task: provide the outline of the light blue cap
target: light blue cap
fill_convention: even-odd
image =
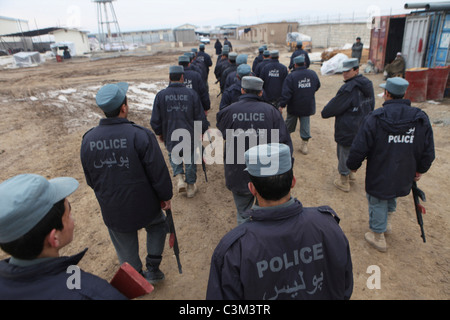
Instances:
[[[248,55],[246,54],[239,54],[236,59],[236,63],[237,65],[246,64],[248,59]]]
[[[244,89],[254,90],[261,91],[263,88],[264,81],[261,78],[253,76],[244,76],[241,81],[241,87]]]
[[[279,51],[277,50],[274,50],[270,51],[270,54],[272,58],[276,58],[279,57]]]
[[[246,64],[242,64],[237,67],[237,74],[241,80],[244,76],[250,75],[249,74],[251,73],[251,69],[250,65]]]
[[[185,62],[189,63],[190,62],[190,58],[186,55],[181,55],[183,56],[179,56],[178,61],[179,62]]]
[[[245,157],[246,170],[251,176],[260,177],[266,177],[279,175],[288,171],[292,168],[290,148],[286,144],[273,143],[268,144],[258,145],[247,150],[244,155]]]
[[[169,74],[177,74],[179,73],[184,74],[184,67],[179,65],[175,65],[177,66],[170,66],[169,70]]]
[[[232,61],[236,61],[237,56],[238,56],[236,52],[230,52],[228,55],[228,59]]]
[[[199,45],[199,49],[204,49],[205,48],[205,44],[201,43]]]
[[[98,92],[96,96],[96,102],[99,107],[105,112],[110,112],[115,110],[121,106],[126,96],[127,91],[129,86],[127,82],[120,82],[115,84],[108,84],[102,87]]]
[[[198,51],[198,49],[196,48],[191,48],[191,52],[197,53]]]
[[[399,96],[401,96],[405,94],[407,89],[409,85],[408,81],[400,77],[395,77],[391,78],[388,78],[386,82],[387,83],[383,83],[379,86],[385,89],[390,93]]]
[[[49,180],[39,175],[33,174],[22,174],[11,178],[0,184],[0,243],[7,243],[16,240],[28,232],[41,221],[50,210],[54,204],[65,198],[71,194],[78,188],[79,184],[74,178],[66,177],[61,177]]]
[[[260,46],[258,49],[258,50],[261,54],[265,49],[265,47],[264,46]]]
[[[264,49],[263,56],[268,57],[270,56],[270,51],[266,49],[265,51]]]
[[[297,41],[296,44],[298,46],[302,46],[303,45],[302,41]]]
[[[295,64],[297,64],[304,63],[305,61],[305,56],[303,55],[298,55],[300,56],[296,56],[293,60]]]
[[[353,68],[355,67],[359,67],[359,60],[356,58],[351,58],[344,61],[343,60],[343,65],[342,70],[343,72],[348,71]]]

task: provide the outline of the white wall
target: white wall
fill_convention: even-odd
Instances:
[[[90,45],[89,40],[86,33],[81,32],[77,30],[73,30],[61,29],[62,30],[57,30],[53,32],[54,37],[56,43],[61,42],[74,42],[76,50],[76,55],[82,55],[85,53],[90,52]],[[71,56],[75,54],[71,52]]]
[[[0,17],[0,35],[16,33],[21,32],[29,31],[28,22],[28,21],[4,17]]]
[[[312,44],[313,48],[339,48],[348,43],[353,44],[358,36],[365,47],[370,47],[370,39],[371,29],[368,28],[366,23],[330,23],[328,24],[322,24],[300,25],[297,32],[312,36]]]

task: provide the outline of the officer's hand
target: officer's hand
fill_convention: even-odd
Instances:
[[[418,182],[416,181],[419,181],[422,175],[421,173],[416,172],[416,174],[414,180],[414,181]]]
[[[167,210],[171,209],[171,200],[167,200],[169,201],[161,201],[161,207],[163,210]]]

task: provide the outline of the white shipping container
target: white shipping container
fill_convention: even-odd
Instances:
[[[430,16],[407,16],[405,26],[402,49],[403,56],[405,59],[407,69],[414,68],[419,68],[423,66],[424,59],[426,52],[428,36]]]

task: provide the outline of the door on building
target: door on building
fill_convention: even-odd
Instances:
[[[435,66],[446,66],[447,64],[448,57],[448,53],[450,41],[450,14],[447,14],[444,21],[436,53],[435,60]]]
[[[408,16],[406,19],[404,35],[403,40],[402,50],[406,65],[407,69],[411,68],[415,68],[422,67],[423,65],[427,44],[430,16]]]

